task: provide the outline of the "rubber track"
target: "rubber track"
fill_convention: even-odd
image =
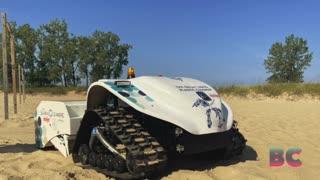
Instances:
[[[246,146],[246,141],[247,141],[241,133],[240,133],[238,128],[235,128],[234,130],[234,134],[232,138],[232,154],[236,156],[241,154]]]
[[[230,148],[226,151],[224,156],[228,159],[233,157],[236,156],[240,155],[243,151],[245,149],[247,140],[244,137],[239,131],[238,127],[237,129],[237,124],[235,121],[232,127],[233,134],[232,135],[232,143]]]
[[[131,163],[134,163],[135,167],[135,172],[129,171],[131,170],[121,173],[114,171],[108,171],[105,169],[100,169],[96,167],[89,167],[96,170],[109,176],[121,179],[135,179],[152,175],[154,172],[158,172],[162,170],[165,166],[167,162],[167,158],[166,153],[163,147],[144,129],[139,121],[135,119],[133,115],[126,112],[124,108],[120,108],[115,110],[110,111],[102,110],[95,110],[95,111],[104,123],[106,129],[122,143],[120,144],[114,144],[114,145],[120,153],[126,154],[130,153],[132,158]],[[88,165],[85,165],[84,168],[88,168]]]

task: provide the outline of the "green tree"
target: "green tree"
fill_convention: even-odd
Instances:
[[[128,52],[133,46],[126,44],[120,44],[120,39],[115,33],[109,32],[95,31],[92,36],[92,38],[94,45],[94,60],[91,65],[92,70],[90,73],[91,80],[94,81],[104,78],[119,78],[122,73],[123,65],[128,65]]]
[[[78,75],[79,57],[79,51],[78,42],[78,38],[72,35],[67,42],[65,50],[65,56],[67,63],[65,69],[65,70],[67,74],[67,79],[71,81],[72,85],[75,86],[80,83],[80,78]]]
[[[29,24],[25,24],[23,25],[18,27],[15,34],[16,44],[15,42],[16,59],[16,63],[21,65],[24,67],[25,71],[25,75],[26,79],[29,84],[34,85],[36,80],[35,76],[37,59],[35,55],[36,51],[37,41],[37,34],[36,30],[32,28]]]
[[[94,43],[92,39],[92,38],[84,36],[80,36],[78,37],[77,38],[78,51],[79,65],[79,70],[81,77],[85,78],[86,80],[86,85],[88,88],[89,83],[90,73],[90,67],[92,63],[94,60]]]
[[[123,70],[123,65],[128,65],[128,52],[132,47],[127,44],[121,44],[120,39],[117,35],[110,32],[95,31],[91,36],[81,36],[77,37],[69,33],[67,24],[65,20],[54,19],[47,24],[42,25],[36,30],[32,28],[28,23],[18,27],[15,22],[9,22],[15,38],[16,63],[24,66],[26,79],[29,84],[42,86],[49,85],[56,85],[58,82],[65,86],[71,85],[75,86],[80,83],[80,78],[85,78],[87,86],[89,85],[89,79],[93,81],[103,78],[119,78]],[[7,42],[8,52],[8,66],[9,82],[11,82],[11,59],[9,38]],[[0,78],[3,75],[0,68]],[[2,66],[2,58],[0,58],[0,62]],[[0,43],[1,41],[1,33],[0,35]],[[1,50],[0,57],[2,52]]]
[[[267,80],[269,82],[273,83],[273,82],[277,83],[282,82],[288,83],[299,82],[303,82],[303,74],[305,69],[309,66],[312,59],[312,53],[310,53],[307,45],[307,41],[300,37],[296,37],[292,34],[285,38],[285,44],[278,42],[273,44],[269,51],[269,56],[264,60],[264,64],[266,69],[268,73],[273,73]]]
[[[67,48],[69,41],[69,35],[67,27],[67,24],[65,20],[60,21],[59,19],[54,19],[56,20],[51,20],[49,24],[41,25],[38,31],[39,35],[39,41],[38,46],[40,51],[39,54],[39,60],[42,68],[41,72],[44,76],[46,70],[48,73],[48,79],[54,83],[61,82],[61,84],[67,87],[69,83],[70,65],[67,60],[67,55],[68,51]]]

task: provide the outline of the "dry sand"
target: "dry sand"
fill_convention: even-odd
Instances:
[[[311,98],[294,101],[281,98],[276,99],[264,98],[245,99],[226,97],[225,99],[231,106],[234,111],[235,119],[238,120],[240,129],[248,141],[244,154],[232,160],[217,162],[203,158],[187,157],[170,164],[166,173],[160,178],[167,179],[270,179],[318,179],[320,164],[320,122],[320,101]],[[56,96],[40,94],[38,95],[28,95],[25,103],[18,106],[18,114],[14,116],[11,112],[9,121],[3,121],[3,95],[1,92],[0,102],[0,179],[109,179],[103,175],[92,170],[85,170],[72,164],[71,157],[65,158],[57,150],[47,150],[45,151],[36,149],[34,145],[34,129],[33,114],[36,107],[41,100],[80,100],[85,99],[85,95],[70,93],[64,96]],[[279,147],[286,150],[291,147],[296,146],[301,148],[302,152],[299,158],[303,164],[300,168],[293,168],[287,165],[277,168],[273,168],[269,167],[269,148],[273,146]],[[12,103],[8,106],[12,112]],[[12,95],[8,100],[12,102]]]

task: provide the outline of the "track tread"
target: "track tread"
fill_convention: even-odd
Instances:
[[[134,159],[130,162],[132,163],[133,161],[135,169],[139,169],[139,171],[133,173],[131,169],[126,169],[130,172],[119,172],[105,173],[109,170],[102,170],[105,174],[114,177],[121,177],[121,174],[127,173],[132,174],[132,177],[149,175],[163,167],[166,162],[167,158],[164,149],[143,127],[133,114],[127,113],[125,108],[119,108],[117,109],[111,109],[107,112],[100,109],[95,111],[105,125],[109,132],[119,140],[120,143],[114,144],[116,148],[120,153],[124,154],[130,153]],[[127,163],[127,168],[129,166]]]

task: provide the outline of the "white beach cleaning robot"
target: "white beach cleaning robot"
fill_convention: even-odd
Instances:
[[[41,101],[34,115],[35,121],[36,147],[43,148],[53,144],[65,157],[72,153],[74,162],[86,168],[92,168],[109,176],[122,179],[128,179],[146,177],[165,168],[168,157],[189,154],[193,154],[217,150],[223,150],[225,158],[241,154],[245,146],[246,141],[237,128],[237,124],[233,119],[233,113],[228,104],[222,100],[216,91],[209,84],[190,78],[171,78],[163,76],[150,76],[134,77],[134,72],[131,67],[128,72],[129,79],[103,79],[91,84],[87,93],[87,101]]]

